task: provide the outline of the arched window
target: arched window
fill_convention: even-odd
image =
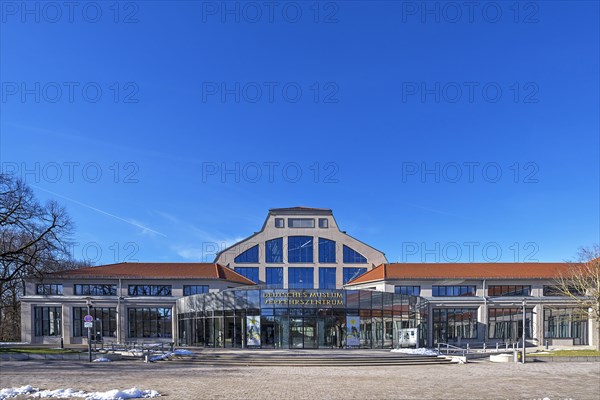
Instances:
[[[237,256],[234,260],[235,263],[259,263],[258,245],[256,245],[246,250]]]
[[[367,263],[367,262],[366,258],[356,251],[349,247],[345,245],[343,247],[343,262],[345,263],[354,264],[358,264]]]

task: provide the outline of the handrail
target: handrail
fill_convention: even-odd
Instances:
[[[464,347],[448,344],[450,343],[438,343],[438,353],[441,354],[442,346],[446,348],[446,354],[449,354],[450,349],[457,350],[462,350],[464,355],[474,351],[471,346],[480,344],[484,345],[482,347],[483,352],[487,352],[489,347],[487,342],[466,342]],[[495,352],[505,351],[509,351],[511,347],[513,351],[517,348],[519,343],[511,342],[496,342],[495,345]],[[502,351],[501,347],[505,347]],[[494,349],[492,346],[491,349]]]

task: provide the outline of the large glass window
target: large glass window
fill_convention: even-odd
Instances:
[[[499,339],[515,341],[522,337],[522,326],[523,316],[521,308],[488,308],[488,319],[489,339]],[[532,325],[532,309],[526,309],[526,337],[531,339]]]
[[[395,286],[395,293],[399,294],[415,296],[420,296],[420,286]]]
[[[307,236],[289,236],[288,239],[288,263],[313,263],[313,237]]]
[[[102,337],[116,337],[116,308],[110,307],[92,307],[89,314],[94,318],[93,336],[97,332],[101,332]],[[86,314],[87,316],[87,307],[73,307],[73,336],[76,337],[87,336],[87,328],[85,328],[83,319]]]
[[[432,310],[433,318],[433,329],[434,343],[443,343],[450,340],[456,341],[460,339],[477,339],[477,308],[435,308]]]
[[[288,227],[291,228],[313,228],[315,227],[315,223],[314,219],[310,218],[289,218],[288,221]]]
[[[237,263],[258,263],[259,261],[259,250],[258,245],[256,245],[246,250],[233,259],[236,264]]]
[[[368,268],[358,268],[344,267],[343,270],[343,284],[345,284],[366,272]]]
[[[107,296],[117,296],[117,286],[109,284],[74,284],[74,294],[77,295]]]
[[[319,268],[319,289],[336,289],[336,268],[326,267],[322,267],[324,268]]]
[[[349,247],[345,245],[343,245],[343,262],[346,263],[354,264],[367,263],[367,262],[366,258],[356,251]]]
[[[544,309],[544,326],[545,338],[549,339],[554,338],[570,338],[574,339],[574,344],[579,345],[588,344],[588,337],[587,333],[588,327],[588,320],[587,315],[584,310],[573,308],[559,308],[555,309],[546,307]]]
[[[34,307],[34,326],[35,336],[61,336],[61,307]]]
[[[265,249],[266,255],[266,263],[283,263],[283,238],[277,238],[270,240],[266,241],[265,245],[266,251]]]
[[[559,287],[555,286],[544,286],[543,289],[543,295],[546,296],[565,296],[565,294]],[[582,295],[579,290],[573,287],[569,287],[568,290],[572,295],[576,295],[577,296]]]
[[[268,288],[273,289],[278,289],[283,288],[283,267],[266,267],[266,284]]]
[[[335,241],[323,238],[319,238],[319,263],[336,263],[336,243]]]
[[[472,296],[476,295],[476,286],[467,286],[463,285],[459,286],[435,286],[435,284],[432,288],[432,297],[449,297]]]
[[[38,284],[36,289],[36,293],[39,295],[62,295],[63,293],[63,285],[61,284]]]
[[[184,285],[183,288],[183,292],[184,296],[196,295],[197,294],[208,293],[209,291],[209,286],[207,285]]]
[[[531,292],[531,286],[519,285],[490,285],[488,288],[488,296],[530,296]]]
[[[293,289],[314,289],[314,268],[310,267],[293,267],[288,269],[288,288]]]
[[[236,272],[245,277],[256,283],[259,283],[259,268],[257,267],[235,267],[235,272]]]
[[[128,292],[129,296],[172,296],[172,289],[171,285],[129,285]]]
[[[172,312],[171,308],[128,308],[129,322],[129,337],[134,338],[151,337],[149,338],[162,337],[168,338],[172,337]]]

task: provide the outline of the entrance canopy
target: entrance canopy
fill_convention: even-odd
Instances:
[[[419,338],[424,341],[426,335],[427,311],[426,300],[420,297],[366,290],[328,290],[270,289],[251,287],[183,297],[177,303],[179,342],[189,346],[259,348],[391,348],[399,345],[416,346]]]

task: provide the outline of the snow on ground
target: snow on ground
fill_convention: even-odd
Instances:
[[[94,359],[93,362],[111,362],[111,360],[105,357],[101,357]]]
[[[408,354],[421,355],[436,356],[438,355],[437,351],[432,350],[424,348],[402,348],[400,349],[392,349],[391,352],[401,353]]]
[[[176,349],[174,352],[175,355],[186,356],[193,356],[194,354],[194,353],[188,350],[184,349]]]
[[[93,392],[77,391],[73,389],[40,390],[29,385],[18,388],[9,388],[0,390],[0,400],[2,400],[21,395],[27,395],[32,398],[81,398],[87,400],[118,400],[142,398],[151,398],[160,396],[159,392],[152,390],[142,390],[134,388],[121,391],[116,389],[104,392]]]

